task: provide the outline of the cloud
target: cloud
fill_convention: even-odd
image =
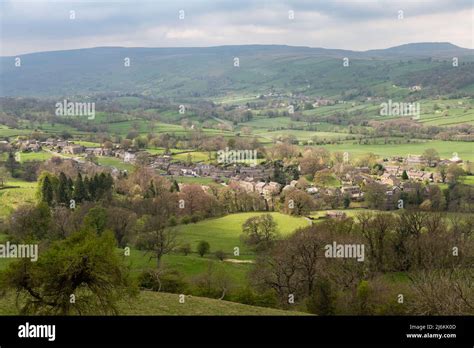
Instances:
[[[1,55],[14,55],[30,52],[100,46],[149,46],[158,47],[201,46],[243,44],[281,44],[361,50],[380,48],[416,41],[448,41],[461,46],[473,48],[473,6],[471,0],[409,0],[400,1],[378,0],[254,0],[206,0],[200,1],[190,0],[162,1],[140,0],[83,0],[79,2],[62,0],[0,0],[0,23]],[[186,16],[181,21],[178,16],[181,9]],[[404,20],[398,20],[399,10],[403,11]],[[289,18],[289,10],[294,11],[294,19]],[[71,11],[75,11],[75,19],[70,19]]]

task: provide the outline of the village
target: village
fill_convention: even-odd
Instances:
[[[92,162],[98,157],[112,157],[131,165],[143,165],[154,169],[159,174],[172,180],[176,180],[181,188],[189,184],[181,182],[180,178],[207,178],[220,185],[233,187],[248,193],[258,193],[266,202],[268,209],[272,210],[278,197],[294,189],[304,190],[307,194],[316,199],[323,197],[344,197],[352,202],[363,202],[367,185],[376,184],[384,191],[387,199],[400,195],[400,193],[413,191],[416,183],[433,184],[442,184],[446,182],[446,174],[442,175],[439,169],[454,164],[459,165],[464,162],[455,153],[451,159],[427,159],[420,155],[397,156],[379,161],[380,170],[375,173],[372,168],[353,166],[349,164],[345,165],[343,170],[335,171],[328,164],[327,168],[337,179],[338,185],[319,185],[315,183],[294,180],[284,183],[274,181],[275,169],[270,162],[250,166],[240,163],[222,165],[216,162],[185,162],[174,159],[171,154],[151,154],[145,150],[138,150],[134,148],[125,149],[119,144],[108,143],[100,147],[87,147],[68,140],[49,138],[43,141],[35,139],[18,139],[11,142],[4,141],[0,142],[3,151],[18,151],[24,153],[45,151],[57,156],[69,158],[79,163]],[[114,176],[127,171],[111,167]],[[201,183],[202,190],[208,190],[209,186]]]

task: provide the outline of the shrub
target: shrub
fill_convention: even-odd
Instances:
[[[154,291],[160,291],[172,293],[182,293],[186,290],[187,284],[184,280],[182,274],[176,270],[172,270],[158,271],[152,269],[150,270],[146,270],[140,274],[138,279],[140,287]]]
[[[307,310],[311,313],[321,315],[334,315],[336,307],[336,293],[334,288],[332,284],[327,280],[322,279],[317,282],[314,293],[307,299],[306,304]]]
[[[187,243],[183,245],[179,248],[180,252],[181,252],[186,256],[192,252],[191,245],[188,243]]]
[[[206,241],[200,241],[197,247],[197,251],[200,256],[202,257],[207,253],[210,251],[210,244]]]
[[[220,250],[219,250],[214,253],[214,255],[221,261],[225,260],[226,254],[224,251]]]
[[[268,290],[262,293],[258,293],[250,287],[246,287],[246,288],[239,290],[232,299],[233,301],[254,306],[267,307],[273,307],[273,308],[277,307],[278,302],[276,294],[273,290]]]

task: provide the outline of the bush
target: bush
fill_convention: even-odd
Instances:
[[[192,252],[191,245],[188,243],[183,245],[179,248],[179,251],[183,253],[186,256]]]
[[[197,251],[200,256],[202,257],[207,253],[210,251],[210,244],[206,241],[200,241],[197,247]]]
[[[221,261],[225,260],[226,254],[224,251],[220,250],[219,250],[214,253],[214,255]]]
[[[169,226],[175,226],[177,225],[177,221],[175,216],[171,216],[168,222]]]
[[[191,220],[189,216],[183,216],[181,220],[182,224],[186,224],[185,225],[189,224]]]
[[[317,282],[314,293],[307,299],[306,304],[307,310],[311,313],[321,315],[334,315],[336,308],[336,298],[337,298],[335,290],[332,284],[327,280],[322,279]]]
[[[276,308],[278,303],[277,296],[273,290],[268,290],[262,293],[258,293],[251,288],[247,287],[238,291],[232,299],[233,301],[245,304],[254,306],[267,307],[271,307]]]
[[[183,278],[182,274],[175,270],[167,270],[159,272],[153,269],[151,270],[146,270],[140,274],[138,278],[140,287],[154,291],[160,291],[172,293],[181,293],[185,292],[187,285]]]

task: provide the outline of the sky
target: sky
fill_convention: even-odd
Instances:
[[[449,42],[465,48],[474,48],[474,0],[408,0],[404,1],[374,0],[203,0],[87,0],[78,1],[57,0],[0,0],[0,56],[11,56],[34,52],[105,46],[146,47],[198,47],[247,44],[277,44],[357,50],[380,49],[413,42]]]

